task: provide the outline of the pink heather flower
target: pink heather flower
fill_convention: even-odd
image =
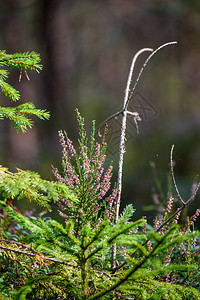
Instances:
[[[197,209],[195,213],[191,218],[191,221],[195,222],[200,214],[200,209]]]
[[[162,222],[161,218],[157,219],[157,217],[154,221],[154,230],[155,230],[160,226]]]
[[[181,214],[181,210],[176,216],[174,222],[176,224],[177,224]]]
[[[65,142],[65,137],[62,131],[59,131],[58,133],[60,138],[60,142],[62,146],[63,157],[66,157],[67,156],[67,152],[69,152],[71,157],[75,156],[76,152],[72,144],[72,141],[67,137],[66,136],[66,140]]]
[[[60,144],[61,142],[63,156],[66,156],[67,154],[66,148],[68,147],[66,147],[65,138],[62,132],[63,131],[59,131],[58,134],[60,138]]]
[[[174,274],[173,276],[172,274],[171,283],[175,284],[179,283],[177,281],[177,275]]]
[[[104,175],[104,177],[101,183],[100,190],[101,188],[101,190],[98,196],[98,199],[101,200],[105,195],[109,189],[111,184],[110,180],[112,175],[111,173],[112,171],[112,166],[110,166]]]
[[[150,241],[147,242],[147,246],[149,253],[152,249],[152,245]]]
[[[59,199],[58,205],[63,211],[65,208],[66,207],[71,208],[71,204],[70,204],[69,200],[64,199],[60,198]]]
[[[96,228],[98,228],[102,221],[102,219],[100,217],[97,224],[96,223]]]
[[[64,180],[60,174],[59,174],[57,169],[55,167],[54,169],[53,167],[52,172],[58,181],[58,182],[62,183]]]
[[[67,147],[71,157],[74,157],[76,154],[75,148],[73,146],[72,142],[68,137],[67,140]]]
[[[168,257],[165,261],[164,264],[167,265],[171,262],[171,256],[169,254]]]
[[[130,234],[134,234],[138,233],[138,228],[135,229],[130,231],[129,234],[132,235]]]
[[[120,246],[121,250],[120,256],[122,257],[126,257],[127,253],[126,255],[126,248],[122,246]]]
[[[97,211],[98,211],[99,205],[97,202],[94,210],[93,214],[94,216]]]
[[[82,158],[83,156],[82,160],[83,158],[83,166],[84,172],[85,174],[89,174],[91,170],[90,169],[90,163],[88,157],[86,153],[83,153]]]
[[[110,222],[113,216],[114,210],[114,206],[115,202],[113,201],[115,201],[117,197],[118,191],[117,189],[114,189],[111,194],[107,199],[108,207],[107,214],[107,218]]]
[[[193,243],[192,241],[191,245],[193,249],[196,247],[196,244],[198,240],[195,238],[194,237]]]
[[[59,215],[64,218],[67,219],[69,217],[67,215],[61,212],[59,212]]]
[[[171,211],[172,205],[174,201],[174,198],[170,197],[169,202],[168,200],[168,204],[166,210],[169,214]]]
[[[40,266],[39,262],[35,261],[33,265],[31,267],[33,270],[39,267]]]

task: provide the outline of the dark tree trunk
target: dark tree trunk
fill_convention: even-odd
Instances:
[[[48,100],[47,106],[51,111],[54,115],[54,111],[60,111],[67,101],[68,87],[68,60],[70,59],[67,54],[69,44],[68,35],[68,7],[71,1],[59,0],[42,0],[41,3],[42,4],[41,11],[41,39],[43,46],[43,61],[45,65],[44,72],[44,80],[46,97]]]

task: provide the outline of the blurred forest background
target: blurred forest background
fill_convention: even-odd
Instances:
[[[21,101],[33,101],[38,108],[45,108],[51,112],[51,119],[45,122],[36,120],[34,128],[25,134],[17,134],[6,121],[0,121],[0,165],[9,166],[14,172],[14,166],[39,172],[44,178],[53,179],[50,165],[59,166],[61,159],[61,150],[57,133],[58,129],[65,129],[73,141],[77,138],[77,126],[74,110],[77,106],[85,119],[86,127],[90,129],[91,120],[95,119],[97,126],[113,113],[117,112],[122,107],[125,87],[132,57],[140,48],[147,47],[155,48],[166,42],[177,41],[177,45],[169,46],[158,53],[151,61],[145,70],[130,105],[131,110],[139,112],[142,119],[138,136],[131,118],[128,124],[127,141],[124,168],[123,204],[134,203],[137,216],[147,215],[150,222],[155,210],[154,203],[158,193],[162,203],[166,203],[169,186],[169,157],[171,145],[175,143],[174,159],[176,163],[175,172],[180,192],[185,199],[190,196],[192,183],[197,182],[200,177],[200,47],[200,0],[139,0],[92,1],[88,0],[0,0],[0,48],[10,53],[18,52],[35,51],[40,53],[44,70],[39,74],[29,71],[30,82],[23,73],[22,83],[19,83],[19,72],[12,70],[10,81],[21,93]],[[111,122],[107,136],[108,148],[108,160],[113,160],[114,170],[113,181],[117,176],[118,150],[120,119]],[[200,204],[200,194],[188,209],[191,214]],[[146,57],[144,53],[138,61],[137,72],[142,65]],[[0,102],[3,107],[10,104],[1,93]]]

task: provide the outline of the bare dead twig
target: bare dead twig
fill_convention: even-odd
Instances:
[[[118,220],[119,216],[119,211],[121,198],[122,184],[122,174],[123,162],[123,158],[125,151],[125,140],[126,140],[125,136],[126,132],[127,112],[127,108],[126,104],[128,100],[130,89],[131,82],[135,65],[138,56],[144,52],[149,51],[153,51],[153,49],[149,48],[144,48],[137,52],[135,56],[133,58],[130,69],[128,78],[125,92],[124,101],[122,112],[121,129],[120,141],[119,150],[119,157],[118,178],[118,183],[117,181],[118,187],[118,192],[116,202],[114,223],[116,224]],[[115,267],[116,263],[116,245],[113,245],[112,250],[112,254],[111,263],[113,268]],[[139,117],[138,113],[135,116],[136,124],[138,119],[139,121]]]
[[[129,94],[128,100],[126,104],[126,107],[128,107],[128,105],[132,97],[136,87],[143,72],[148,63],[153,56],[159,51],[163,48],[170,45],[177,44],[177,42],[175,42],[177,41],[169,42],[162,45],[153,51],[152,49],[152,52],[146,60],[139,72],[138,76],[135,81],[134,85],[130,93]]]
[[[181,196],[175,180],[174,172],[174,168],[173,155],[174,145],[172,145],[170,153],[170,165],[171,173],[173,180],[174,185],[179,199],[182,205],[158,227],[155,231],[157,233],[166,225],[177,215],[182,212],[182,210],[188,206],[194,199],[200,187],[200,182],[198,183],[196,188],[194,192],[191,196],[187,201],[184,201]],[[114,268],[112,271],[116,271],[124,266],[125,266],[126,262],[125,262],[120,265]],[[144,246],[148,243],[148,240],[147,240],[141,245]],[[134,257],[136,251],[129,256]]]
[[[135,89],[137,85],[143,71],[147,64],[153,56],[155,54],[160,50],[165,47],[169,45],[175,44],[177,42],[170,42],[162,45],[156,49],[154,50],[150,48],[144,48],[137,52],[132,61],[127,82],[124,99],[123,108],[122,110],[108,118],[106,121],[101,124],[101,129],[103,125],[104,124],[109,122],[112,118],[116,117],[120,114],[122,114],[121,127],[120,141],[119,150],[119,154],[118,177],[118,181],[117,179],[118,187],[118,192],[116,201],[115,214],[114,222],[117,223],[119,216],[119,212],[121,199],[122,183],[122,179],[123,159],[125,151],[126,131],[127,115],[130,115],[134,117],[135,125],[136,123],[137,133],[138,131],[138,126],[137,122],[142,120],[137,112],[132,112],[128,111],[128,105]],[[132,89],[130,93],[130,87],[132,79],[135,64],[139,55],[140,55],[145,52],[152,52],[148,57],[140,70],[138,77],[137,77]],[[116,245],[114,245],[112,249],[112,256],[111,263],[113,268],[115,268],[116,264]]]
[[[136,79],[132,89],[130,91],[130,86],[132,78],[132,75],[130,77],[131,71],[131,69],[130,68],[129,77],[127,83],[127,87],[129,84],[129,89],[127,90],[126,88],[126,93],[128,90],[128,97],[125,93],[126,101],[126,110],[128,107],[128,105],[131,99],[141,76],[146,66],[152,57],[160,50],[165,47],[169,45],[172,45],[178,43],[175,41],[171,42],[169,42],[162,45],[156,49],[154,50],[150,48],[144,48],[137,52],[133,59],[134,61],[133,63],[132,61],[133,68],[137,59],[140,54],[146,51],[148,51],[152,52],[148,57],[140,70],[137,78]],[[106,120],[99,125],[98,132],[98,136],[101,137],[101,133],[100,132],[103,126],[114,118],[118,117],[121,113],[122,114],[124,109],[121,110],[107,118]],[[133,69],[132,70],[132,74],[133,74]]]
[[[125,92],[124,101],[122,112],[121,129],[120,141],[119,150],[119,157],[118,178],[118,195],[116,203],[115,220],[115,225],[118,220],[119,214],[120,201],[121,197],[122,183],[122,174],[123,160],[123,156],[125,152],[125,141],[126,127],[127,115],[130,114],[135,117],[136,120],[140,120],[139,114],[136,112],[134,113],[128,112],[127,107],[127,103],[129,95],[131,82],[135,65],[138,56],[145,52],[149,51],[153,51],[153,49],[149,48],[144,48],[137,52],[136,54],[133,58],[128,77],[127,84]]]
[[[116,118],[121,114],[122,114],[123,110],[120,111],[112,115],[101,123],[98,128],[98,136],[101,137],[102,137],[101,132],[101,130],[111,119]]]

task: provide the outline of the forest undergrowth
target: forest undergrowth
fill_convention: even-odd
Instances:
[[[0,165],[0,299],[102,299],[167,299],[200,299],[200,233],[194,226],[200,214],[200,208],[191,216],[186,216],[185,221],[179,222],[188,205],[195,199],[200,183],[194,183],[190,199],[184,200],[176,183],[173,158],[174,144],[170,152],[170,162],[171,180],[174,185],[176,194],[169,190],[167,202],[162,205],[157,194],[158,215],[151,226],[145,217],[136,220],[134,213],[134,203],[128,205],[121,211],[122,196],[123,163],[126,147],[126,126],[127,118],[133,118],[138,132],[139,128],[138,122],[142,121],[138,113],[128,110],[128,105],[144,69],[154,55],[163,48],[177,42],[169,42],[155,49],[144,48],[135,55],[132,62],[125,92],[123,108],[104,121],[97,130],[93,120],[90,134],[86,133],[84,119],[76,108],[79,135],[77,148],[64,130],[58,133],[62,151],[62,160],[60,168],[51,167],[55,180],[51,181],[42,179],[38,173],[19,169],[15,172],[11,172],[5,167]],[[34,52],[8,54],[1,50],[0,55],[0,82],[2,92],[12,101],[19,101],[19,92],[7,83],[8,71],[2,68],[19,68],[20,78],[23,71],[27,74],[27,69],[41,70],[39,55]],[[30,115],[35,115],[42,119],[49,119],[49,113],[44,110],[36,109],[32,102],[13,107],[0,107],[0,118],[9,118],[16,131],[25,131],[33,125]],[[118,176],[114,185],[111,183],[113,168],[106,158],[106,135],[110,120],[121,115],[121,132],[120,139]],[[12,204],[14,200],[34,202],[42,209],[37,216],[31,211],[22,212]],[[135,83],[131,83],[136,60],[143,52],[150,52],[139,73]],[[57,212],[57,217],[45,217],[45,213],[52,210],[52,202]],[[97,131],[102,141],[97,142]]]

